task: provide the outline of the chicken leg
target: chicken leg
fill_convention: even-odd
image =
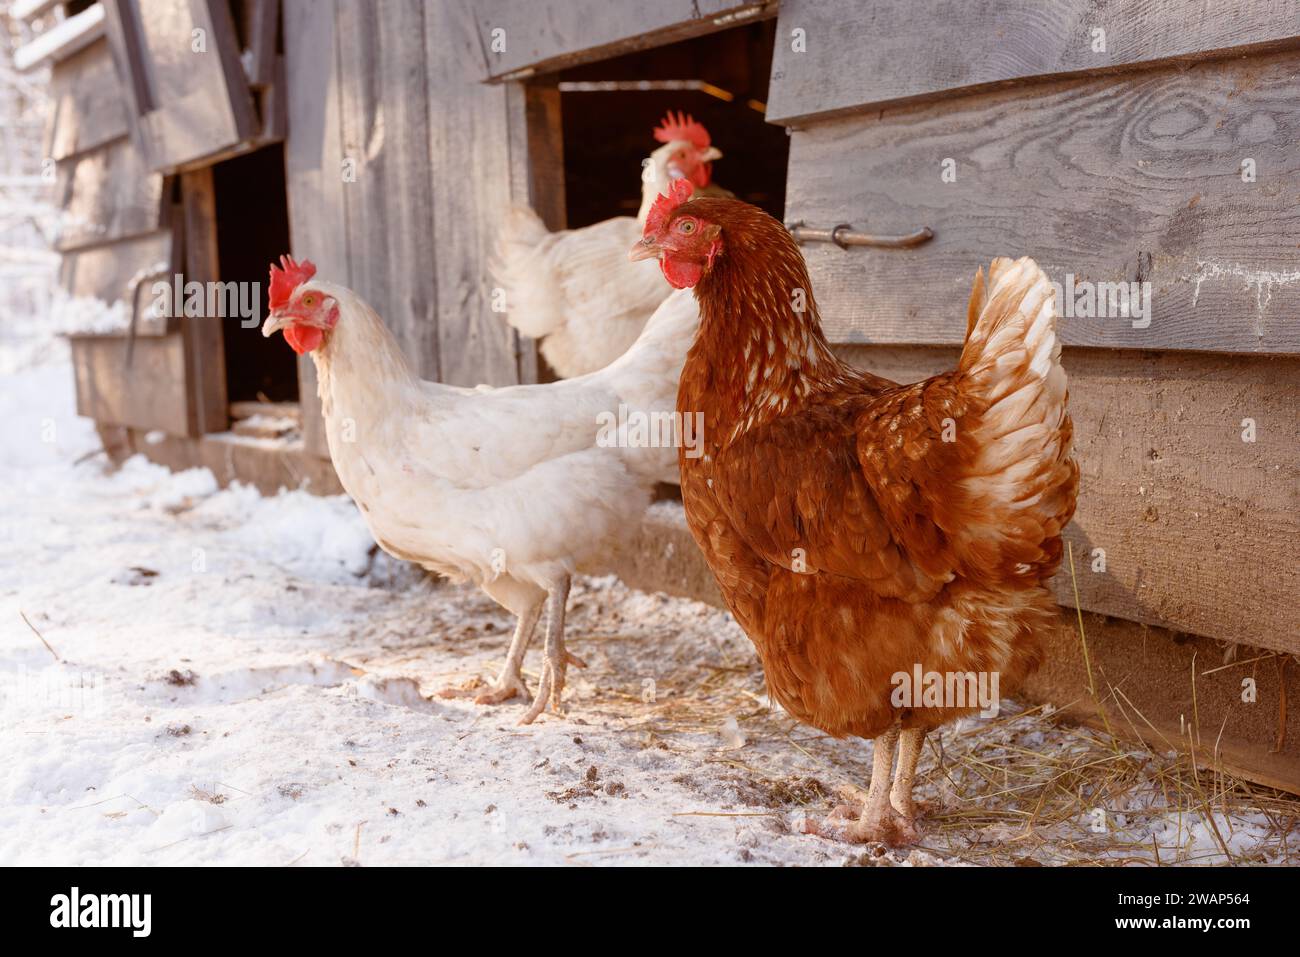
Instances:
[[[824,824],[807,825],[807,832],[830,838],[845,839],[857,843],[881,842],[896,847],[915,841],[918,836],[910,820],[893,805],[891,797],[891,773],[894,767],[895,748],[899,746],[900,737],[911,733],[902,731],[896,725],[874,739],[873,764],[869,786],[864,796],[859,788],[850,788],[847,792],[863,801],[861,809],[846,805],[835,807]],[[899,766],[900,774],[907,766],[907,793],[910,798],[911,777],[915,770],[916,759],[903,753]],[[846,819],[850,822],[846,828],[838,823]],[[915,750],[919,755],[919,738]],[[900,787],[895,780],[894,789]]]
[[[882,842],[892,846],[899,846],[914,841],[917,835],[911,825],[893,806],[890,799],[891,779],[895,750],[900,738],[900,729],[895,726],[877,737],[874,742],[872,775],[860,818],[849,826],[848,835],[851,840],[862,842]]]
[[[571,580],[566,574],[548,590],[546,602],[547,610],[547,625],[542,673],[537,695],[530,707],[519,723],[523,725],[532,723],[549,705],[554,711],[561,711],[561,698],[565,682],[567,664],[572,660],[581,663],[566,653],[563,636],[567,601]]]
[[[473,701],[477,704],[498,704],[518,695],[527,701],[530,696],[521,674],[521,667],[545,602],[539,599],[518,615],[517,626],[502,670],[493,684],[476,695]]]
[[[898,764],[890,794],[890,803],[907,824],[914,829],[916,814],[916,808],[912,793],[914,776],[924,742],[926,732],[921,729],[901,730],[899,744]]]

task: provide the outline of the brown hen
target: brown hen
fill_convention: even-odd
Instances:
[[[703,456],[680,455],[685,514],[727,604],[761,655],[771,697],[793,715],[833,735],[875,738],[873,773],[860,818],[846,828],[852,838],[903,843],[915,838],[912,779],[926,732],[982,706],[962,689],[1008,690],[1035,668],[1042,654],[1035,633],[1055,615],[1055,603],[1046,585],[1061,560],[1061,532],[1073,513],[1078,483],[1051,285],[1032,259],[994,259],[987,280],[978,272],[969,305],[966,343],[956,369],[908,386],[854,370],[835,358],[823,334],[803,257],[783,225],[752,206],[732,200],[702,198],[687,202],[683,190],[661,200],[631,258],[656,258],[673,286],[694,286],[702,323],[683,370],[676,407],[684,415],[703,412]],[[902,694],[917,675],[941,677],[947,695]],[[892,793],[889,786],[896,742],[899,754]]]

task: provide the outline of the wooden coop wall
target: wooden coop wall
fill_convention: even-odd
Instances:
[[[491,290],[486,268],[496,229],[513,197],[527,199],[526,144],[510,134],[523,126],[523,90],[482,84],[483,60],[468,3],[389,2],[365,4],[327,0],[284,0],[284,20],[289,136],[286,155],[291,230],[295,255],[314,260],[320,276],[351,286],[381,315],[422,377],[461,385],[512,384],[533,378],[532,352],[490,308]],[[305,429],[308,447],[325,454],[311,361],[300,363]]]

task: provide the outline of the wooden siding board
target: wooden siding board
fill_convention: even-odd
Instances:
[[[1229,6],[1213,0],[1059,0],[874,0],[870,4],[837,0],[781,0],[767,118],[772,121],[789,122],[954,91],[1061,74],[1113,71],[1164,60],[1198,58],[1239,51],[1300,44],[1300,20],[1294,0],[1258,0]],[[1105,51],[1094,51],[1093,28],[1105,30]],[[791,31],[804,30],[805,51],[794,51]]]
[[[293,252],[297,257],[313,260],[320,275],[350,283],[342,160],[341,104],[342,80],[338,67],[336,35],[336,4],[330,0],[284,0],[285,100],[288,126],[293,132],[285,141],[287,194]],[[329,457],[317,388],[314,360],[304,355],[298,362],[304,445],[311,453],[323,458]]]
[[[144,11],[137,0],[107,0],[107,30],[120,73],[131,80],[125,84],[135,136],[150,169],[172,170],[216,156],[254,138],[257,132],[256,114],[241,63],[231,12],[225,0],[153,0]],[[194,30],[204,30],[206,52],[195,52],[192,48]]]
[[[430,171],[433,184],[433,227],[436,231],[436,308],[441,380],[455,385],[508,385],[520,381],[514,335],[502,316],[491,311],[491,286],[487,265],[510,198],[511,178],[508,126],[509,106],[506,88],[482,83],[483,58],[474,24],[475,5],[463,1],[427,6],[425,35],[428,90]]]
[[[1295,251],[1300,228],[1300,121],[1294,105],[1300,53],[1291,52],[1110,78],[1061,81],[818,123],[792,135],[786,218],[823,226],[846,222],[878,232],[905,233],[924,225],[935,229],[935,240],[912,250],[841,249],[828,244],[804,245],[828,334],[838,342],[942,344],[962,341],[966,298],[975,269],[995,255],[1033,255],[1056,281],[1151,281],[1151,324],[1138,329],[1126,318],[1064,318],[1061,331],[1066,344],[1122,348],[1279,353],[1300,353],[1300,266]],[[1242,158],[1255,159],[1257,182],[1242,182]],[[955,159],[956,182],[941,182],[943,159]]]
[[[191,435],[191,405],[186,387],[185,350],[181,333],[143,338],[136,340],[131,367],[125,364],[127,341],[124,336],[74,336],[70,338],[76,388],[77,414],[92,418],[101,425],[131,426],[145,430],[160,429],[172,435]]]
[[[381,314],[419,376],[436,380],[440,370],[435,260],[461,252],[455,242],[461,223],[439,237],[439,255],[435,257],[434,189],[455,192],[462,188],[450,165],[430,165],[430,109],[427,96],[425,19],[427,7],[416,0],[386,0],[377,4],[344,4],[340,13],[341,62],[344,78],[342,105],[344,156],[355,164],[356,182],[345,184],[352,286]],[[455,122],[440,109],[435,116],[439,123]],[[441,170],[449,173],[440,183],[434,180]]]
[[[516,0],[482,0],[464,8],[476,19],[480,74],[498,78],[528,68],[546,71],[659,45],[720,29],[740,20],[775,14],[775,3],[727,0],[658,0],[652,3],[641,0],[539,0],[533,3],[520,3]],[[493,50],[494,30],[504,30],[505,50]]]
[[[224,345],[221,322],[238,320],[208,316],[182,319],[180,323],[185,352],[186,374],[185,380],[191,401],[190,435],[226,431],[229,421]],[[220,274],[217,244],[215,192],[211,167],[181,174],[186,280],[204,283],[220,281]]]
[[[100,146],[130,133],[122,89],[107,39],[102,38],[52,68],[50,79],[51,111],[44,148],[46,156],[57,161]]]
[[[1300,468],[1294,455],[1300,433],[1300,359],[1247,356],[1211,356],[1066,348],[1062,360],[1070,381],[1070,405],[1082,482],[1076,515],[1065,534],[1073,549],[1081,608],[1120,618],[1284,652],[1300,653],[1300,610],[1293,598],[1300,586]],[[900,382],[917,381],[955,366],[959,349],[880,346],[840,346],[836,350],[852,364]],[[1068,565],[1053,580],[1059,602],[1076,605]],[[1242,442],[1242,419],[1255,421],[1256,442]],[[1105,572],[1092,571],[1094,548],[1105,549]]]
[[[76,297],[92,297],[111,303],[120,301],[131,302],[133,278],[151,272],[160,265],[165,269],[173,265],[173,240],[168,229],[114,243],[89,247],[65,253],[60,266],[60,286],[70,295]]]
[[[58,164],[55,195],[62,212],[56,248],[63,252],[89,244],[113,241],[156,231],[162,224],[162,176],[146,169],[140,155],[129,138],[123,137],[91,152],[85,152]]]
[[[275,76],[276,44],[276,31],[279,15],[279,0],[245,0],[241,3],[239,12],[243,18],[243,33],[246,39],[247,61],[245,72],[249,85],[258,88],[271,85]]]
[[[512,202],[531,206],[550,230],[560,230],[566,227],[566,193],[562,123],[558,83],[547,79],[524,83],[516,81],[505,84],[510,163],[510,193]],[[536,340],[512,330],[520,382],[537,383],[542,372]]]

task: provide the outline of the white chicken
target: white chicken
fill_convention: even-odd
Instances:
[[[632,347],[605,369],[579,378],[549,384],[469,389],[420,380],[378,315],[350,289],[314,279],[315,267],[283,256],[281,269],[271,266],[270,311],[262,330],[267,337],[280,330],[297,353],[310,353],[315,363],[330,455],[343,487],[356,503],[378,544],[388,553],[450,577],[472,580],[519,619],[501,676],[475,700],[489,704],[528,694],[520,668],[544,605],[548,616],[541,687],[521,723],[532,722],[548,705],[559,709],[569,656],[564,647],[564,619],[571,574],[601,568],[615,543],[639,522],[657,481],[677,480],[676,434],[646,432],[646,422],[673,422],[678,376],[698,323],[698,307],[688,291],[665,299]]]
[[[550,233],[531,207],[514,206],[506,218],[493,271],[497,282],[505,292],[507,322],[524,335],[541,340],[541,354],[560,377],[569,378],[601,369],[626,351],[637,338],[650,315],[672,290],[657,270],[640,269],[627,261],[626,248],[640,239],[649,209],[660,194],[666,194],[673,180],[689,180],[697,190],[711,191],[712,161],[722,158],[701,123],[680,114],[666,116],[653,135],[663,144],[646,159],[642,173],[642,202],[637,217],[617,217],[578,229]]]

